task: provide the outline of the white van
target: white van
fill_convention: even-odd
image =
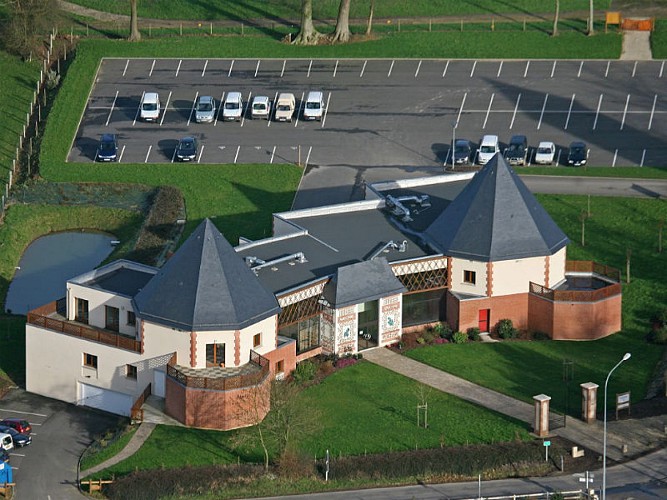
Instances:
[[[161,107],[159,98],[158,93],[152,92],[146,92],[143,96],[140,105],[140,118],[145,121],[156,121],[160,118]]]
[[[242,94],[239,92],[229,92],[226,97],[223,108],[223,121],[240,121],[242,117],[243,111],[243,103]]]
[[[496,153],[500,152],[499,141],[497,135],[484,135],[480,143],[480,146],[478,152],[478,163],[481,165],[485,165]]]
[[[276,102],[275,113],[274,117],[276,121],[286,121],[291,122],[295,108],[295,103],[296,103],[294,94],[290,93],[280,93]]]
[[[321,122],[324,110],[323,93],[319,91],[310,91],[307,95],[303,111],[303,120],[317,120]]]
[[[13,440],[11,435],[7,433],[0,433],[0,449],[4,449],[4,450],[8,451],[14,448],[14,445]]]
[[[271,107],[270,99],[266,96],[254,96],[251,107],[251,119],[269,119]]]

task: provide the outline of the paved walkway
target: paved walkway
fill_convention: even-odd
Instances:
[[[384,348],[375,348],[364,352],[364,359],[437,389],[478,405],[527,423],[533,428],[534,420],[534,405],[524,402],[483,387]],[[607,455],[610,460],[620,461],[633,456],[641,455],[664,445],[667,437],[665,431],[667,424],[667,415],[638,420],[632,419],[617,421],[608,421],[607,444]],[[599,454],[603,454],[603,422],[588,424],[569,416],[566,427],[553,430],[552,435],[560,436],[583,447],[590,449]],[[627,445],[627,453],[623,453],[623,445]]]
[[[622,52],[620,58],[622,60],[652,60],[652,54],[650,42],[650,32],[646,31],[623,31],[623,37]]]

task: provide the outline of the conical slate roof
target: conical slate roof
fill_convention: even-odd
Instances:
[[[335,307],[339,308],[367,302],[406,291],[405,287],[394,274],[386,258],[382,257],[371,260],[360,262],[338,268],[336,272],[324,288],[323,293],[324,298]]]
[[[163,325],[189,331],[235,330],[244,328],[279,312],[280,308],[274,295],[263,287],[258,278],[245,263],[210,220],[206,219],[197,228],[172,257],[134,298],[135,308],[139,317]]]
[[[566,245],[569,240],[500,154],[496,154],[473,178],[461,192],[426,230],[427,241],[438,251],[448,256],[480,261],[495,261],[551,255]]]

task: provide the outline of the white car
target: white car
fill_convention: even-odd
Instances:
[[[265,96],[254,96],[251,107],[251,119],[264,119],[268,120],[270,116],[271,110],[271,103],[269,97]]]
[[[552,142],[544,141],[539,143],[538,147],[535,154],[534,163],[544,165],[553,165],[556,149],[555,144]]]

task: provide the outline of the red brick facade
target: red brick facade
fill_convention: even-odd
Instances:
[[[262,355],[270,361],[270,371],[274,376],[276,373],[276,367],[278,363],[282,361],[283,365],[282,368],[282,372],[286,375],[292,372],[296,367],[297,362],[296,349],[296,341],[281,345],[277,349]]]
[[[459,300],[449,291],[447,297],[447,321],[454,330],[465,331],[469,328],[479,326],[479,310],[490,309],[489,325],[492,332],[499,320],[508,318],[512,320],[515,327],[521,329],[528,329],[528,293],[475,299]]]

